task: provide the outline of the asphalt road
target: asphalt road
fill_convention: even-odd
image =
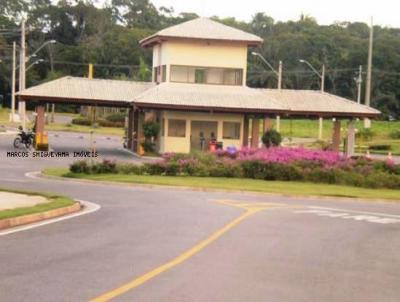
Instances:
[[[88,301],[104,294],[116,295],[113,301],[294,301],[400,301],[400,204],[377,202],[343,201],[332,199],[291,198],[268,195],[194,191],[169,188],[109,185],[29,178],[24,173],[52,166],[66,166],[72,159],[7,158],[6,151],[11,150],[12,137],[3,135],[0,139],[0,187],[62,193],[99,204],[101,209],[93,213],[17,233],[0,236],[0,301],[50,301]],[[100,156],[133,160],[137,159],[118,149],[121,145],[117,138],[97,137]],[[55,150],[78,150],[86,147],[87,138],[72,133],[51,138]]]

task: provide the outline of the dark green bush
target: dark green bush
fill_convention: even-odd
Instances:
[[[80,117],[78,118],[76,118],[72,119],[71,123],[73,124],[80,125],[90,126],[92,124],[90,120],[86,118]]]
[[[391,149],[391,145],[387,144],[376,144],[374,145],[370,145],[369,148],[370,150],[383,151],[390,151]]]
[[[238,178],[242,176],[242,171],[240,166],[239,165],[231,164],[216,164],[218,165],[211,166],[209,169],[209,176],[214,177],[236,177]]]
[[[109,121],[110,122],[118,122],[124,124],[125,122],[126,113],[120,112],[122,113],[116,113],[110,114],[106,116],[105,115],[105,120]]]
[[[103,119],[99,119],[95,122],[97,122],[99,126],[106,127],[111,127],[120,128],[124,127],[125,123],[124,122],[116,121],[110,121]]]
[[[144,171],[143,166],[135,164],[127,163],[120,163],[122,164],[117,164],[117,172],[121,174],[127,174],[142,175]]]
[[[143,171],[148,174],[151,175],[161,175],[165,173],[166,169],[166,164],[163,162],[157,162],[155,163],[145,163],[143,167]]]
[[[82,160],[71,163],[69,168],[71,173],[83,173],[88,174],[90,171],[90,169],[87,162],[88,161]]]
[[[160,129],[160,125],[157,123],[152,121],[148,121],[148,122],[143,123],[143,133],[145,137],[145,138],[149,139],[153,137],[155,138],[158,136]]]
[[[165,175],[170,176],[175,176],[179,174],[179,165],[176,163],[168,163],[165,168]]]
[[[269,129],[263,134],[262,139],[263,144],[268,148],[274,146],[278,146],[281,144],[282,140],[281,134],[277,131],[274,129]]]
[[[381,172],[377,172],[366,176],[364,179],[362,187],[373,188],[383,188],[381,187],[392,189],[400,189],[400,176],[396,175],[392,175],[385,173]]]
[[[265,171],[265,166],[262,162],[255,160],[253,161],[245,161],[241,163],[242,171],[243,171],[243,175],[245,178],[264,179]]]
[[[247,178],[261,179],[270,180],[302,180],[303,176],[301,168],[293,164],[274,163],[268,162],[266,163],[258,161],[246,161],[241,164],[243,176]]]

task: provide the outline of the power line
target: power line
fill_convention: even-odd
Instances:
[[[137,65],[125,65],[113,64],[109,64],[93,63],[93,66],[98,67],[107,67],[120,68],[135,69],[140,67]],[[79,62],[65,61],[55,61],[57,60],[53,61],[53,64],[62,65],[69,65],[82,66],[86,66],[90,64],[90,63]],[[50,63],[50,60],[44,60],[44,62],[49,63]]]

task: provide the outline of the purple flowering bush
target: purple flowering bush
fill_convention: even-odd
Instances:
[[[117,164],[110,162],[97,163],[95,168],[91,168],[89,164],[81,162],[71,165],[71,172],[78,171],[94,173],[106,173],[103,171],[111,171],[111,173],[155,175],[182,176],[218,177],[251,178],[255,179],[289,181],[302,181],[356,186],[372,188],[383,188],[400,189],[400,166],[388,161],[373,160],[365,157],[357,157],[347,158],[336,152],[314,150],[302,148],[293,148],[274,147],[257,149],[245,148],[238,150],[218,150],[213,153],[201,153],[185,154],[165,153],[160,161],[145,164],[141,166],[129,164]],[[102,167],[103,163],[107,167]]]

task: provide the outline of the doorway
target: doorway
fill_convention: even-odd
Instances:
[[[213,139],[217,139],[218,122],[210,121],[191,121],[191,151],[206,151],[208,148],[209,141]]]

